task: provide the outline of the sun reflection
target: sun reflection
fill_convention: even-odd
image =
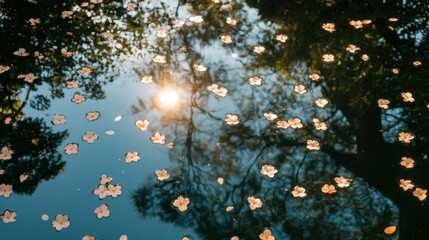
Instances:
[[[177,104],[179,101],[179,97],[178,92],[172,89],[165,89],[161,91],[158,96],[159,96],[159,100],[162,106],[167,107],[171,107],[177,105]]]

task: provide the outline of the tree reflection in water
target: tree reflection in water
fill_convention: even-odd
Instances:
[[[153,185],[154,178],[135,192],[134,201],[143,216],[158,216],[161,220],[175,223],[182,226],[193,226],[204,239],[224,239],[235,235],[248,239],[255,238],[268,226],[277,238],[312,239],[316,236],[325,239],[386,239],[384,229],[391,225],[399,225],[399,236],[403,239],[423,239],[428,236],[425,227],[428,208],[409,192],[404,192],[399,186],[399,179],[410,179],[418,186],[425,188],[428,183],[424,173],[428,171],[427,156],[427,107],[424,102],[427,97],[428,84],[424,79],[429,73],[415,61],[427,62],[427,33],[425,11],[422,3],[397,3],[367,2],[356,4],[346,1],[326,3],[273,1],[269,4],[256,1],[248,1],[249,6],[259,10],[261,19],[256,21],[248,8],[241,1],[220,5],[192,0],[191,16],[204,13],[204,28],[185,27],[170,36],[169,43],[174,43],[188,51],[184,54],[168,53],[170,61],[164,66],[144,70],[153,73],[156,79],[165,79],[159,75],[175,75],[173,82],[182,84],[190,93],[188,104],[175,115],[170,113],[160,119],[166,129],[174,129],[175,147],[170,158],[178,167],[170,170],[172,178]],[[280,129],[262,117],[264,112],[274,112],[283,120],[299,117],[304,125],[301,129]],[[355,178],[350,187],[344,189],[337,187],[337,193],[328,196],[319,190],[326,183],[335,185],[334,178],[340,176]],[[216,104],[222,104],[239,116],[241,123],[237,126],[221,125],[224,112],[216,108]],[[208,96],[207,89],[213,82],[229,89],[226,100]],[[170,204],[179,194],[190,198],[190,209],[185,213],[180,213]],[[408,171],[398,164],[405,155],[418,159],[419,166]],[[271,164],[279,170],[272,180],[258,173],[263,164]],[[251,195],[262,199],[263,207],[254,211],[248,210],[247,199]],[[398,141],[399,131],[415,133],[416,139],[409,145]],[[235,37],[234,44],[218,48],[220,35],[228,33]],[[289,192],[297,185],[305,187],[307,196],[301,199],[292,197]],[[321,143],[321,151],[311,151],[305,148],[308,139],[315,139]],[[250,76],[263,76],[262,87],[250,86],[245,82]],[[317,131],[313,125],[313,117],[328,124],[328,131]],[[234,14],[239,15],[240,25],[228,26],[223,19]],[[193,66],[203,61],[210,68],[206,73],[195,72]],[[402,92],[411,92],[418,100],[411,104],[403,100]],[[405,12],[400,17],[401,23],[391,22],[385,17],[401,11]],[[327,107],[320,108],[313,102],[320,98],[330,99]],[[379,99],[388,99],[391,103],[386,111],[378,106]],[[322,25],[335,22],[335,32],[324,30]],[[287,34],[286,43],[274,40],[276,34]],[[239,53],[236,62],[227,60],[231,53]],[[264,46],[264,52],[253,53],[255,45]],[[207,56],[210,51],[219,51],[213,60]],[[357,25],[354,19],[374,19]],[[226,181],[221,186],[215,181],[219,176]],[[308,90],[304,95],[296,94],[303,88],[300,83]],[[225,212],[226,206],[234,206],[234,211]],[[333,59],[323,59],[324,54],[332,54]],[[400,69],[400,74],[395,74],[395,68]]]
[[[68,133],[54,131],[41,120],[25,117],[23,109],[26,104],[40,111],[47,110],[52,99],[64,97],[67,81],[77,80],[82,94],[91,99],[104,99],[102,85],[114,80],[119,74],[124,58],[130,58],[135,72],[145,82],[151,82],[161,88],[176,88],[179,93],[179,105],[162,109],[157,96],[143,98],[131,109],[135,114],[146,113],[154,128],[176,137],[170,158],[176,167],[169,170],[172,178],[156,183],[155,176],[134,192],[133,200],[143,217],[158,217],[163,221],[194,228],[203,239],[226,239],[236,235],[243,239],[254,239],[268,227],[277,239],[386,239],[385,228],[391,225],[400,226],[391,238],[424,239],[429,237],[427,223],[428,207],[412,195],[412,191],[403,192],[399,185],[400,179],[410,179],[418,187],[428,189],[428,110],[428,72],[427,15],[429,4],[424,2],[380,1],[276,1],[265,2],[248,0],[223,3],[216,1],[178,1],[177,5],[166,2],[143,1],[133,4],[120,1],[76,7],[72,3],[8,1],[1,6],[3,15],[0,39],[10,44],[0,49],[0,64],[14,68],[0,74],[1,88],[0,144],[12,147],[16,161],[1,161],[0,168],[6,171],[0,178],[0,182],[12,184],[17,192],[32,193],[41,180],[55,177],[65,166],[56,150]],[[190,199],[189,209],[182,214],[171,203],[181,195]],[[339,188],[333,178],[341,176],[354,179],[348,188]],[[279,170],[272,179],[259,172],[266,163]],[[251,211],[248,206],[248,196],[262,199],[263,207]],[[415,159],[415,167],[407,170],[399,164],[403,156]],[[410,132],[416,137],[408,144],[398,141],[399,132]],[[290,194],[295,186],[304,187],[307,195],[301,199]],[[224,124],[225,114],[237,115],[240,123],[233,125]],[[332,194],[321,193],[323,184],[335,184],[337,192]],[[33,82],[16,81],[20,73],[38,76]],[[10,54],[23,47],[33,56],[21,58]],[[34,26],[15,24],[29,21],[30,12],[33,17],[44,20]],[[49,87],[51,96],[33,94],[44,84]],[[309,139],[320,143],[320,150],[312,150],[307,145]],[[22,183],[17,182],[21,173],[30,174],[29,180]],[[389,100],[388,109],[378,107],[380,99]],[[277,114],[278,119],[266,120],[264,112]],[[415,102],[403,101],[407,92],[412,93]],[[281,129],[291,124],[298,128]],[[233,210],[226,212],[227,206],[234,206]],[[59,12],[74,9],[73,13]]]

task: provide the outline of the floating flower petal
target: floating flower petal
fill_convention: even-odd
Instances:
[[[224,121],[229,125],[236,125],[240,123],[240,121],[237,115],[231,114],[227,114],[225,115],[225,119]]]
[[[66,215],[58,214],[57,216],[56,214],[55,220],[52,221],[52,226],[57,230],[55,231],[60,231],[64,228],[68,228],[70,226],[70,222],[68,216]]]
[[[155,173],[157,177],[157,180],[162,181],[170,178],[170,175],[166,169],[161,169],[163,170],[156,170]]]
[[[157,132],[152,136],[150,137],[150,141],[151,139],[152,143],[157,144],[164,144],[166,143],[165,139],[165,135],[162,135],[158,132]]]
[[[97,218],[100,219],[104,217],[109,217],[110,215],[110,210],[108,210],[108,208],[107,204],[103,204],[101,205],[94,210],[95,211],[93,212],[97,214]]]
[[[258,208],[262,208],[263,204],[263,203],[260,198],[256,198],[252,196],[250,196],[246,199],[248,200],[249,208],[252,210],[254,210]]]
[[[183,196],[179,196],[176,200],[173,201],[173,206],[175,206],[179,211],[184,212],[188,209],[188,204],[189,206],[190,202],[189,198],[184,198]]]
[[[65,153],[68,155],[73,154],[77,154],[78,152],[78,148],[80,146],[76,143],[70,143],[66,145],[65,148]]]
[[[147,120],[138,120],[136,121],[135,122],[135,126],[141,130],[142,131],[148,130],[147,129],[150,124],[151,123]]]
[[[141,159],[140,158],[138,155],[140,154],[137,152],[127,152],[125,159],[125,162],[128,163],[135,162]]]

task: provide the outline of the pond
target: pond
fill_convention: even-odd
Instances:
[[[259,239],[263,240],[316,239],[429,239],[429,210],[427,197],[429,164],[429,1],[365,0],[361,1],[341,0],[262,1],[256,0],[156,0],[134,1],[99,0],[80,1],[24,0],[0,0],[0,239],[147,239],[174,240],[221,239],[230,240]]]

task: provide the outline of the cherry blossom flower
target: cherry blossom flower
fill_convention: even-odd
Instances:
[[[41,54],[40,53],[39,51],[35,51],[34,54],[34,56],[38,58],[38,59],[42,59],[45,57]]]
[[[203,17],[201,15],[197,15],[195,16],[191,16],[189,19],[190,21],[196,23],[200,23],[204,21]]]
[[[71,18],[71,16],[73,13],[73,11],[62,11],[61,16],[63,18]]]
[[[301,124],[301,119],[299,118],[290,118],[292,119],[288,119],[288,123],[291,128],[295,129],[299,128],[298,129],[303,127],[302,122]]]
[[[332,194],[336,192],[337,192],[334,185],[327,184],[323,184],[325,185],[321,188],[321,190],[323,193]]]
[[[330,54],[323,54],[323,55],[322,57],[324,62],[329,63],[333,62],[334,60],[334,55]]]
[[[66,215],[57,214],[55,218],[56,219],[52,221],[52,226],[57,230],[55,231],[60,231],[64,228],[68,228],[70,226],[70,222],[68,216]]]
[[[370,59],[368,55],[366,54],[362,54],[361,59],[364,61],[368,61]]]
[[[349,44],[346,49],[347,51],[353,54],[360,50],[360,48],[353,44]]]
[[[220,87],[216,84],[213,84],[206,88],[208,89],[208,90],[213,92],[216,95],[221,97],[225,97],[228,91],[226,88],[222,87]]]
[[[325,98],[320,98],[315,101],[315,102],[318,107],[323,108],[329,103],[329,102],[330,101]]]
[[[156,32],[156,36],[160,38],[164,38],[168,37],[168,31],[165,29],[160,29]]]
[[[388,109],[389,106],[388,106],[390,103],[390,101],[386,99],[378,99],[378,100],[377,102],[379,107],[384,109]]]
[[[103,204],[101,205],[94,210],[94,214],[95,213],[97,214],[97,218],[100,219],[104,217],[109,217],[110,215],[110,210],[109,212],[107,204]]]
[[[399,141],[406,143],[410,143],[414,138],[414,137],[411,133],[405,132],[400,132],[398,138]]]
[[[173,206],[177,208],[179,211],[184,212],[188,209],[188,204],[189,206],[190,202],[189,198],[186,198],[182,196],[179,196],[178,198],[173,201]]]
[[[414,183],[413,185],[411,180],[400,179],[400,184],[399,186],[405,191],[409,190],[414,188],[415,187]]]
[[[57,125],[66,123],[66,116],[62,114],[54,114],[52,122],[52,124]]]
[[[88,67],[82,67],[81,71],[80,69],[81,74],[86,75],[92,72],[92,69]]]
[[[108,185],[109,195],[110,196],[112,197],[115,198],[120,195],[122,194],[122,190],[121,192],[122,186],[118,184],[114,185],[110,184]]]
[[[100,178],[100,184],[105,184],[110,183],[113,179],[113,178],[106,175],[102,175]]]
[[[322,28],[326,31],[330,32],[331,33],[335,31],[335,24],[333,23],[324,23],[323,25],[322,23]]]
[[[359,20],[352,20],[348,23],[352,26],[356,28],[354,29],[358,29],[363,28],[363,22]]]
[[[3,146],[0,153],[0,159],[6,161],[11,159],[12,158],[12,154],[14,153],[11,149],[6,146]]]
[[[296,85],[294,88],[294,91],[299,94],[305,94],[307,92],[306,87],[302,84],[298,84],[300,85]]]
[[[401,160],[400,165],[405,166],[403,167],[410,169],[408,168],[413,168],[414,166],[414,159],[407,157],[402,157]]]
[[[121,121],[122,117],[123,116],[118,116],[114,118],[114,121],[117,122]]]
[[[89,121],[93,121],[97,120],[100,116],[100,112],[96,111],[90,111],[86,113],[86,119]]]
[[[29,56],[29,53],[25,51],[27,50],[24,48],[19,48],[18,50],[13,52],[13,54],[17,56],[24,57]]]
[[[62,48],[61,51],[62,56],[67,57],[71,57],[73,53],[68,51],[67,50],[66,48]]]
[[[98,139],[98,135],[93,132],[90,130],[88,131],[83,135],[82,140],[87,142],[91,144],[95,142],[94,141]]]
[[[128,2],[127,5],[127,7],[134,10],[137,6],[137,4],[133,2]]]
[[[107,31],[102,33],[102,37],[107,40],[112,40],[114,36],[111,32]]]
[[[309,78],[314,81],[319,81],[321,77],[320,76],[319,74],[315,73],[311,74],[310,73]]]
[[[142,76],[141,81],[141,82],[145,84],[152,83],[153,81],[153,80],[152,76],[148,75],[144,75],[146,76]]]
[[[175,143],[171,142],[167,144],[168,148],[169,150],[170,148],[170,150],[174,148],[174,144]]]
[[[79,104],[85,101],[86,99],[87,98],[83,95],[78,94],[80,93],[76,93],[72,96],[74,97],[70,100],[73,102],[77,104]]]
[[[263,46],[258,45],[253,47],[253,52],[255,52],[257,54],[263,54],[265,51],[265,47]]]
[[[154,64],[155,63],[164,64],[166,63],[166,56],[162,55],[156,55],[153,59]]]
[[[166,143],[165,139],[165,135],[161,135],[159,132],[155,132],[155,134],[154,135],[150,137],[150,141],[151,139],[152,143],[157,144],[164,144]]]
[[[262,114],[264,115],[264,116],[267,120],[271,121],[274,120],[278,118],[277,114],[270,112],[266,112]]]
[[[140,158],[138,155],[140,154],[137,152],[127,152],[125,159],[125,162],[128,163],[135,162],[141,159]]]
[[[308,194],[304,193],[306,192],[305,188],[299,186],[295,186],[293,192],[292,190],[292,194],[294,197],[298,197],[302,198],[306,196]]]
[[[226,35],[221,35],[220,39],[222,43],[227,44],[231,44],[233,41],[232,37],[229,35],[228,35],[224,34]]]
[[[229,239],[231,240],[239,240],[239,237],[238,236],[234,236]]]
[[[392,73],[396,74],[395,75],[399,74],[399,69],[397,68],[393,68],[392,71]]]
[[[40,23],[40,18],[31,18],[27,21],[29,22],[31,26],[35,26],[35,25]]]
[[[67,155],[76,154],[78,153],[78,149],[79,145],[76,143],[70,143],[66,145],[65,148],[65,152]]]
[[[10,70],[10,68],[11,67],[7,66],[0,65],[0,74],[1,74],[5,72]]]
[[[260,240],[275,240],[275,238],[272,234],[271,230],[267,229],[265,229],[259,236]]]
[[[229,17],[227,17],[226,22],[228,24],[232,26],[235,26],[236,25],[238,21],[236,19]]]
[[[224,178],[220,177],[219,178],[218,176],[217,181],[220,185],[223,185],[224,181]]]
[[[9,198],[13,192],[13,187],[12,185],[4,184],[0,184],[0,196],[5,196],[3,197]]]
[[[67,81],[66,83],[67,85],[65,86],[69,89],[74,89],[79,87],[79,82],[78,80],[75,80],[71,81]]]
[[[279,34],[277,35],[276,36],[276,40],[280,42],[285,43],[287,41],[288,37],[287,35],[283,34]]]
[[[150,124],[151,123],[147,120],[139,120],[135,121],[135,123],[136,127],[140,129],[142,131],[148,130],[147,129]]]
[[[18,75],[17,78],[24,78],[24,82],[25,81],[29,83],[33,83],[34,80],[38,78],[38,77],[33,74],[34,73],[30,73],[28,74],[24,74],[26,75],[22,74]]]
[[[225,120],[224,121],[229,125],[236,125],[240,123],[240,121],[237,115],[230,114],[226,114],[225,116]]]
[[[5,124],[10,124],[12,122],[12,118],[11,117],[7,117],[4,121]]]
[[[284,120],[279,120],[281,121],[277,121],[276,124],[277,128],[281,128],[286,129],[290,127],[290,123],[289,125],[288,121]]]
[[[170,175],[166,169],[161,169],[163,170],[156,170],[155,173],[157,177],[157,180],[162,181],[170,178]]]
[[[249,207],[252,211],[258,208],[262,208],[263,204],[263,203],[260,198],[256,198],[252,196],[250,196],[246,199],[248,200]]]
[[[176,20],[178,19],[172,21],[173,27],[182,27],[184,24],[184,22],[180,20]]]
[[[94,189],[93,192],[94,195],[98,195],[99,199],[103,199],[108,196],[110,196],[110,191],[103,185],[99,185],[98,188]]]
[[[15,217],[17,216],[17,213],[14,211],[5,210],[1,216],[0,217],[3,221],[5,223],[12,223],[16,221]]]
[[[81,8],[82,6],[83,8],[88,6],[90,4],[87,2],[82,2],[81,4]]]
[[[207,67],[205,65],[201,64],[194,64],[193,66],[195,70],[195,71],[202,72],[206,71],[207,69]]]
[[[338,187],[343,188],[349,187],[351,182],[352,182],[352,179],[349,179],[342,176],[338,177],[335,177],[334,179],[338,186]]]
[[[119,239],[120,240],[128,240],[127,235],[121,235]]]
[[[314,125],[316,129],[316,130],[320,130],[324,131],[328,129],[326,128],[328,128],[326,123],[324,122],[320,122],[320,120],[316,118],[313,118],[312,120]]]
[[[412,93],[408,92],[402,92],[401,95],[403,97],[403,101],[406,102],[413,102],[416,100],[413,97]]]
[[[250,85],[254,85],[259,86],[262,84],[262,78],[261,78],[257,76],[252,76],[254,77],[250,77],[248,80]]]
[[[269,177],[269,178],[273,178],[274,176],[278,171],[274,166],[268,164],[264,164],[266,165],[263,165],[260,171],[262,175],[265,175]]]
[[[417,188],[413,191],[413,195],[418,198],[419,198],[420,201],[424,201],[426,199],[427,195],[427,191],[426,189],[418,188]]]

